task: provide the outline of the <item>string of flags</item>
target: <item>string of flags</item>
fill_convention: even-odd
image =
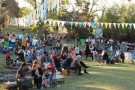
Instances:
[[[30,14],[25,16],[21,18],[13,18],[11,24],[16,25],[20,24],[18,25],[26,27],[32,25],[36,23],[36,21],[40,19],[41,20],[46,20],[47,19],[47,15],[49,11],[53,11],[52,12],[56,10],[57,12],[57,14],[59,14],[60,6],[62,2],[62,0],[45,0],[43,4],[40,5],[37,9],[33,10]]]
[[[52,12],[56,10],[57,12],[57,14],[59,14],[59,10],[62,3],[62,0],[45,0],[43,4],[41,4],[38,8],[34,10],[28,15],[21,18],[14,18],[12,19],[12,23],[10,24],[22,26],[26,27],[34,24],[38,22],[39,18],[40,20],[44,20],[45,23],[47,23],[47,21],[50,26],[55,25],[62,26],[62,27],[67,24],[68,24],[72,27],[74,26],[72,25],[83,27],[81,26],[86,27],[96,27],[94,26],[98,27],[113,28],[111,27],[120,28],[131,28],[129,29],[134,28],[135,30],[135,23],[114,23],[108,22],[110,23],[98,22],[83,22],[71,21],[67,21],[51,20],[47,20],[47,15],[49,11],[53,11]]]
[[[70,21],[66,21],[52,20],[48,20],[44,21],[47,25],[48,23],[50,27],[51,26],[55,25],[63,27],[63,26],[68,24],[69,25],[72,27],[74,24],[77,28],[77,26],[83,27],[81,26],[86,27],[86,26],[89,27],[101,27],[110,28],[111,30],[112,27],[117,28],[130,28],[130,29],[134,28],[135,30],[135,23],[110,23],[96,22],[82,22]]]

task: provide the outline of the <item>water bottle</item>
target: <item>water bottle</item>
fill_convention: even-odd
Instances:
[[[7,84],[11,83],[9,82],[11,81],[7,81]]]

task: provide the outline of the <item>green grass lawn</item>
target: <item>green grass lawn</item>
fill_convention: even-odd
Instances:
[[[106,65],[97,65],[97,63],[95,62],[91,62],[90,59],[92,58],[88,58],[88,60],[85,60],[84,58],[82,59],[87,65],[91,66],[88,70],[89,73],[88,74],[84,74],[81,76],[67,76],[66,79],[65,83],[61,84],[60,87],[51,88],[47,88],[44,90],[135,90],[135,65],[129,64],[124,64]],[[4,59],[4,55],[0,54],[0,71],[10,71],[10,70],[3,67],[5,66]],[[73,40],[71,43],[70,41],[68,45],[72,45],[76,43]],[[0,85],[0,90],[3,90],[2,81]],[[13,30],[17,28],[15,28],[10,29]],[[83,47],[85,46],[80,46]],[[4,32],[6,32],[5,30]],[[8,29],[9,31],[9,28]]]

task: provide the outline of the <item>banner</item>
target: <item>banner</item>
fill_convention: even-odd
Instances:
[[[133,24],[134,30],[135,28],[135,24]]]
[[[73,25],[75,23],[72,21],[69,22],[72,28]]]
[[[65,21],[61,21],[61,26],[63,27],[64,26],[66,22]]]
[[[79,22],[79,26],[82,26],[83,23],[81,22]]]
[[[117,23],[118,28],[120,28],[120,23]]]
[[[125,25],[124,24],[124,23],[121,24],[122,26],[123,29]]]
[[[88,22],[87,24],[90,28],[91,26],[91,22]]]
[[[91,25],[93,27],[97,24],[94,22],[92,22]]]
[[[112,27],[112,23],[109,23],[109,28],[111,28]]]
[[[108,23],[105,23],[105,27],[108,28]]]
[[[100,23],[101,27],[103,27],[104,23]]]
[[[83,25],[85,28],[87,23],[85,21],[84,23],[83,21]]]
[[[116,23],[113,23],[113,24],[116,29]]]
[[[132,29],[132,23],[130,23],[128,24],[130,29]]]
[[[128,23],[125,23],[126,29],[128,27]]]
[[[75,26],[77,27],[78,26],[78,22],[75,22]]]

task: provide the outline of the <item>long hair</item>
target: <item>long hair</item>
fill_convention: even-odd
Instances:
[[[32,69],[33,68],[34,68],[38,62],[36,59],[35,61],[33,61]]]

